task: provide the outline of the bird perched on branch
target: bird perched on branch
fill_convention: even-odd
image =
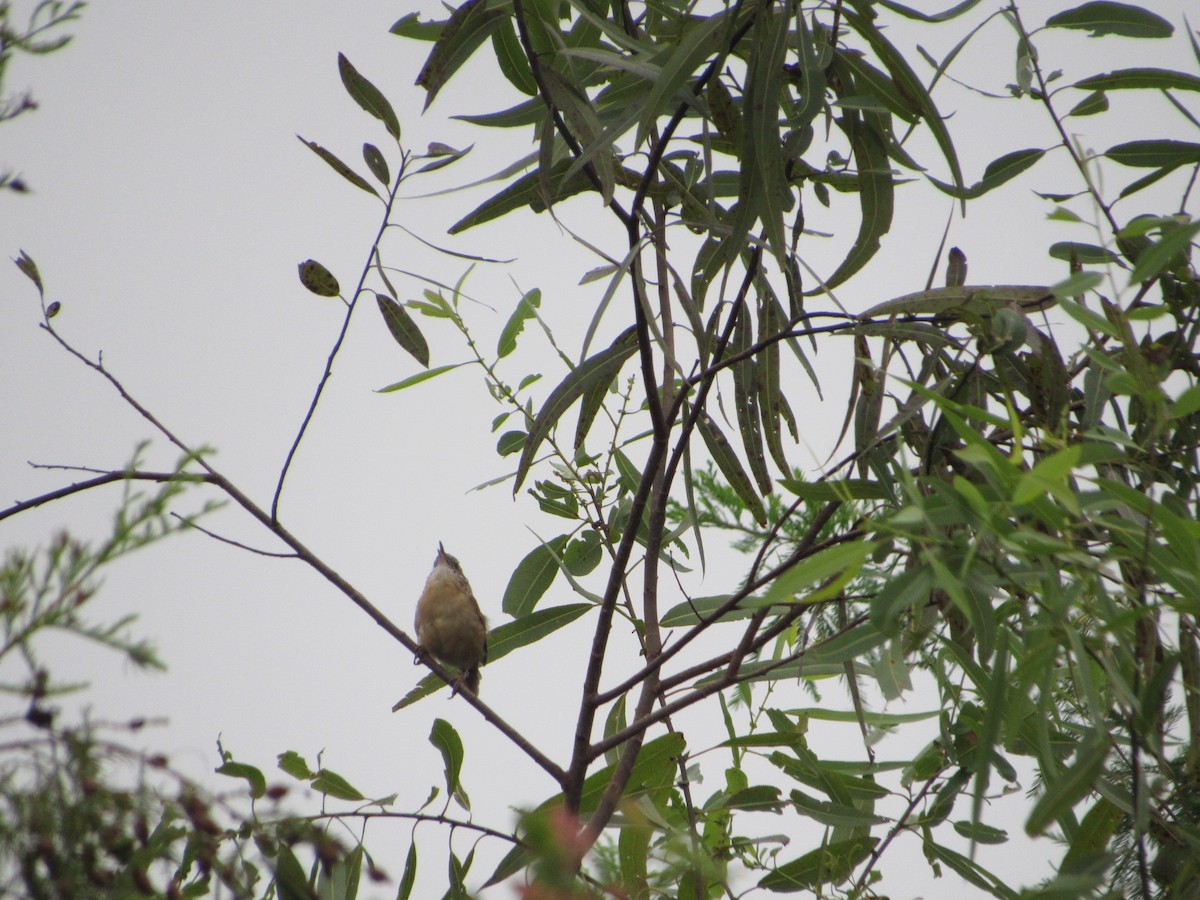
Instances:
[[[452,685],[452,695],[464,686],[473,694],[478,694],[480,679],[479,667],[487,661],[487,624],[458,560],[446,553],[440,541],[438,553],[417,605],[415,627],[420,648],[416,661],[420,662],[427,653],[443,664],[460,670]]]

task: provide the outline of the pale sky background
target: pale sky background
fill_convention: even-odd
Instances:
[[[217,447],[216,467],[265,505],[343,318],[341,302],[312,296],[297,282],[296,263],[315,257],[352,290],[379,222],[379,204],[335,175],[293,135],[320,142],[362,172],[361,143],[376,142],[396,165],[386,132],[346,96],[335,65],[340,50],[389,97],[403,125],[405,147],[478,144],[472,156],[433,178],[409,182],[409,196],[474,180],[526,152],[526,133],[481,132],[446,117],[515,103],[494,71],[477,65],[461,73],[422,117],[423,92],[412,84],[430,47],[386,33],[413,3],[99,3],[86,9],[68,49],[46,58],[19,58],[9,69],[7,92],[31,88],[42,109],[0,129],[0,167],[20,171],[34,193],[0,196],[0,250],[11,259],[22,248],[37,261],[50,299],[63,303],[55,325],[80,351],[103,359],[127,389],[188,443]],[[171,723],[144,738],[188,773],[202,778],[218,763],[214,741],[272,775],[275,755],[290,748],[343,774],[369,796],[399,793],[396,810],[414,810],[441,780],[441,759],[426,739],[435,716],[451,720],[467,744],[464,782],[481,823],[506,828],[511,805],[535,804],[554,790],[552,783],[464,704],[440,695],[393,715],[389,708],[422,676],[407,653],[321,579],[294,561],[262,559],[196,534],[175,538],[113,566],[88,615],[99,622],[137,611],[136,634],[151,638],[171,670],[162,676],[135,672],[109,652],[55,637],[41,647],[57,679],[92,681],[84,700],[101,720],[167,715]],[[394,344],[370,301],[357,312],[333,378],[289,476],[280,513],[286,526],[406,629],[439,539],[460,559],[493,626],[506,620],[499,601],[511,569],[536,543],[565,529],[505,487],[468,492],[513,466],[495,455],[490,420],[498,412],[470,367],[393,396],[373,391],[417,372],[417,364]],[[101,379],[67,356],[40,329],[36,292],[14,265],[0,265],[0,495],[7,504],[75,481],[71,473],[32,471],[26,462],[120,468],[140,439],[154,438],[147,467],[169,467],[177,455]],[[574,355],[603,284],[576,285],[596,263],[544,216],[510,217],[451,242],[445,228],[496,188],[492,187],[401,205],[398,221],[433,242],[518,263],[477,269],[466,290],[485,304],[463,307],[484,348],[490,348],[522,289],[542,288],[543,309],[566,353]],[[1088,230],[1046,226],[1048,206],[1031,192],[1074,189],[1061,150],[955,222],[949,242],[968,252],[971,283],[1052,283],[1066,274],[1044,251],[1051,240],[1095,240]],[[592,619],[586,616],[554,640],[511,655],[484,670],[483,698],[558,761],[567,757]],[[894,228],[869,270],[838,295],[852,312],[923,287],[951,203],[930,191],[911,204],[900,188]],[[1004,151],[1052,144],[1049,122],[1033,104],[997,103],[951,92],[936,96],[957,138],[967,182]],[[1166,43],[1061,34],[1038,42],[1046,69],[1067,68],[1066,81],[1139,63],[1196,71],[1185,35]],[[0,522],[3,546],[43,544],[64,525],[78,536],[103,535],[119,493],[110,487]],[[816,471],[841,423],[851,346],[847,340],[821,346],[825,399],[798,411],[808,430],[792,458]],[[1114,94],[1109,136],[1082,119],[1097,149],[1136,137],[1186,134],[1168,105]],[[957,74],[996,91],[1012,79],[1014,32],[997,20]],[[894,896],[945,896],[959,888],[953,875],[937,883],[922,860],[903,873],[900,854],[919,851],[915,841],[884,864]],[[453,282],[466,267],[395,232],[385,262]],[[563,216],[612,253],[623,254],[624,235],[588,195],[563,206]],[[980,857],[1029,884],[1048,871],[1012,821],[1013,841]],[[813,243],[809,256],[827,275],[855,228],[809,204],[809,227],[839,232],[829,251]],[[254,546],[278,549],[246,516],[229,507],[206,525]],[[435,366],[467,358],[459,337],[443,324],[421,319]],[[421,872],[429,891],[443,882],[446,832],[425,826]],[[382,866],[398,879],[410,828],[376,824],[368,836],[369,848],[400,847]],[[718,551],[698,594],[720,593],[740,581],[744,563]],[[850,728],[836,726],[811,738],[817,751],[835,757],[856,740]],[[922,44],[941,57],[968,29],[959,21],[921,35]],[[468,884],[480,885],[507,846],[485,841]],[[544,352],[531,365],[546,373],[539,402],[564,373]],[[1183,1],[1147,4],[1182,28]],[[541,605],[576,601],[560,579]],[[944,181],[944,167],[925,141],[918,156]],[[816,833],[794,836],[788,860],[811,847]],[[1112,168],[1107,175],[1125,185],[1143,172]],[[418,296],[420,283],[397,277],[402,297]],[[842,688],[826,684],[827,698],[842,704]],[[524,345],[539,346],[537,330],[527,326]],[[1166,196],[1178,197],[1179,177],[1168,179]],[[512,383],[531,369],[507,368]]]

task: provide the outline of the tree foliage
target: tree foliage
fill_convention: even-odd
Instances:
[[[462,697],[558,783],[554,797],[514,797],[521,820],[474,826],[508,843],[484,876],[454,850],[448,895],[521,877],[526,897],[713,897],[784,891],[855,897],[887,895],[890,872],[912,866],[895,848],[919,848],[932,876],[951,874],[993,896],[1192,896],[1200,879],[1200,531],[1197,527],[1200,291],[1190,252],[1200,226],[1187,211],[1200,163],[1200,143],[1140,131],[1098,151],[1079,133],[1108,118],[1110,96],[1129,91],[1174,113],[1195,134],[1196,73],[1053,59],[1057,35],[1080,30],[1116,55],[1126,39],[1171,40],[1175,25],[1138,5],[1097,1],[1051,12],[1015,5],[984,15],[971,0],[934,15],[896,3],[741,0],[720,7],[557,0],[468,0],[439,22],[405,15],[391,32],[432,46],[417,81],[429,106],[468,64],[490,63],[513,88],[514,106],[463,117],[482,129],[519,129],[531,138],[527,155],[501,165],[493,195],[462,213],[450,233],[540,213],[569,226],[576,205],[605,210],[596,232],[621,238],[619,254],[596,249],[590,320],[568,339],[545,324],[540,290],[518,296],[494,353],[480,347],[461,286],[417,289],[389,266],[383,227],[344,306],[347,325],[364,297],[421,370],[387,389],[407,392],[457,366],[431,366],[428,329],[459,333],[496,405],[497,453],[516,468],[496,482],[561,526],[514,567],[488,658],[526,650],[583,617],[594,637],[562,759],[535,745],[474,694]],[[966,254],[951,248],[943,277],[855,312],[842,307],[839,288],[868,271],[900,207],[936,192],[963,209],[994,190],[1011,191],[1049,155],[1070,159],[1072,181],[1043,196],[1064,237],[1044,249],[1064,266],[1059,284],[971,284]],[[972,89],[1041,110],[1052,142],[1038,148],[1016,133],[972,182],[938,95],[979,40],[999,28],[1015,51],[1015,82]],[[302,138],[344,180],[381,200],[384,226],[394,220],[401,186],[457,163],[470,153],[437,142],[413,152],[385,92],[341,55],[337,68],[348,93],[391,141],[363,146],[363,169]],[[312,414],[298,430],[271,501],[259,503],[160,425],[187,463],[159,480],[202,482],[235,503],[412,652],[417,644],[283,524],[278,501]],[[324,850],[316,835],[307,875],[286,841],[267,836],[290,817],[248,816],[225,840],[255,834],[280,894],[350,896],[364,850]],[[834,354],[853,366],[842,457],[802,469],[795,444],[813,424],[799,415]],[[977,850],[1010,839],[989,813],[995,798],[1031,790],[1022,827],[1055,861],[1055,876],[1030,885],[1019,866],[989,871]],[[447,797],[469,812],[458,733],[438,719],[429,738],[445,759]],[[345,779],[283,753],[283,769],[334,799],[367,802]],[[299,277],[314,294],[341,297],[340,279],[311,259]],[[713,572],[707,561],[732,529],[745,562],[738,572]],[[555,384],[523,363],[544,337],[563,366]],[[962,24],[961,40],[940,60],[921,48],[922,34]],[[430,673],[396,709],[444,688],[452,675],[427,658]],[[229,758],[221,769],[261,796],[266,781],[257,767]],[[101,377],[121,384],[56,331],[43,297],[44,329]],[[816,729],[846,729],[838,759],[814,750]],[[560,577],[579,595],[577,604],[539,605]],[[856,225],[837,242],[821,235],[850,206]],[[421,849],[411,844],[398,894],[411,893]],[[889,737],[911,733],[924,746],[893,758]],[[617,622],[634,625],[636,657],[619,648]],[[342,327],[312,402],[316,408],[347,329]],[[692,596],[698,570],[724,593]],[[16,262],[42,292],[41,274],[24,254]],[[696,707],[709,730],[678,721]],[[155,479],[135,465],[120,477]]]

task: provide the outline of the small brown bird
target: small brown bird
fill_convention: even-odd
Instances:
[[[420,648],[417,658],[418,663],[427,652],[441,663],[459,669],[459,675],[452,684],[452,695],[464,686],[473,694],[478,694],[480,679],[479,667],[487,661],[487,624],[458,560],[446,553],[440,542],[438,553],[417,605],[415,617],[415,627]]]

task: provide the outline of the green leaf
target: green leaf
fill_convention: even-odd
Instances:
[[[774,892],[796,892],[804,890],[816,891],[822,885],[836,885],[849,878],[857,866],[867,858],[878,843],[878,838],[863,836],[822,846],[796,859],[778,866],[759,881],[759,886]]]
[[[528,61],[521,47],[514,23],[511,19],[506,19],[491,34],[493,50],[502,73],[509,82],[521,92],[533,97],[537,96],[537,85]]]
[[[666,61],[659,61],[661,66],[657,76],[649,85],[642,108],[634,145],[635,150],[644,144],[652,126],[668,111],[668,105],[675,102],[696,69],[720,47],[726,22],[726,13],[718,13],[695,22],[683,32],[682,40],[678,44],[666,46]]]
[[[275,884],[276,894],[279,900],[311,900],[312,896],[304,870],[290,847],[282,844],[275,862]]]
[[[266,794],[266,783],[265,778],[261,770],[249,764],[234,762],[227,762],[214,770],[218,774],[244,779],[248,784],[251,796],[256,799],[260,798]]]
[[[302,285],[311,292],[319,296],[334,297],[340,295],[340,287],[336,278],[321,264],[314,260],[310,259],[298,264],[298,272]]]
[[[418,858],[415,839],[410,845],[396,900],[409,900],[415,883],[418,866]]]
[[[449,228],[447,233],[456,234],[516,210],[529,207],[540,213],[546,206],[541,185],[543,175],[536,171],[520,177],[494,196],[485,201]],[[569,158],[555,163],[546,177],[553,189],[551,201],[555,202],[575,194],[591,189],[591,184],[582,170],[564,182],[562,177],[573,163]]]
[[[1075,105],[1066,115],[1070,116],[1081,117],[1093,115],[1105,112],[1109,109],[1110,104],[1105,93],[1101,91],[1093,91]]]
[[[462,363],[448,364],[419,372],[400,381],[379,389],[377,393],[387,393],[399,391],[436,377],[444,373],[468,364],[464,362]]]
[[[326,768],[321,768],[311,782],[312,787],[323,794],[340,799],[353,802],[364,800],[365,796],[354,787],[344,778],[338,774]]]
[[[294,751],[285,751],[277,756],[277,764],[280,769],[298,779],[309,781],[315,774],[309,768],[304,758]]]
[[[19,270],[29,278],[35,285],[40,294],[44,294],[43,286],[38,269],[34,261],[22,249],[14,262]]]
[[[374,145],[370,143],[363,143],[363,157],[370,171],[385,186],[390,186],[390,171],[386,160],[381,151]]]
[[[523,618],[497,627],[488,633],[488,658],[492,663],[521,647],[537,641],[574,621],[588,611],[595,608],[592,603],[578,603],[536,610]],[[436,675],[429,674],[401,700],[393,706],[393,712],[408,706],[446,686]]]
[[[711,456],[725,478],[738,495],[756,521],[763,526],[767,523],[766,511],[749,477],[728,440],[716,424],[707,413],[700,412],[696,425]]]
[[[504,433],[497,442],[497,453],[501,456],[506,456],[519,451],[523,448],[528,436],[526,432],[517,430],[513,430]]]
[[[381,293],[376,293],[377,303],[388,329],[397,343],[426,368],[429,364],[429,351],[427,343],[415,322],[403,307],[393,299]]]
[[[794,479],[780,479],[779,484],[789,491],[807,501],[823,503],[832,501],[881,500],[889,499],[891,495],[886,486],[874,481],[853,478],[814,482],[807,482]]]
[[[557,559],[563,552],[568,536],[561,535],[536,547],[524,557],[514,570],[505,591],[502,603],[503,610],[511,616],[519,619],[529,614],[552,584],[559,570]]]
[[[862,121],[852,121],[848,127],[848,135],[856,162],[860,213],[859,230],[852,248],[833,274],[829,276],[821,290],[841,284],[865,265],[879,250],[881,237],[890,230],[894,209],[894,182],[884,142],[878,131],[867,124],[871,119],[878,118],[877,114],[865,114]]]
[[[378,198],[379,196],[374,187],[328,150],[314,142],[309,141],[297,134],[298,139],[307,146],[339,174],[352,184],[356,186]]]
[[[928,179],[941,190],[957,199],[976,199],[1015,177],[1038,162],[1046,152],[1044,149],[1030,148],[1009,153],[989,163],[981,180],[969,188],[957,188],[932,178]]]
[[[569,407],[592,388],[598,384],[608,385],[617,375],[625,362],[637,349],[636,329],[632,326],[619,335],[609,347],[584,360],[552,391],[534,420],[514,478],[514,495],[527,475],[537,451]]]
[[[961,190],[963,186],[961,168],[948,130],[928,91],[901,53],[889,42],[870,19],[858,12],[846,12],[845,16],[849,24],[863,36],[891,74],[899,90],[913,101],[926,125],[932,133],[948,164],[952,177],[952,184]]]
[[[389,133],[399,142],[401,135],[400,125],[391,104],[375,86],[358,72],[343,54],[339,52],[338,57],[339,75],[350,97],[363,109],[376,118],[383,122]]]
[[[857,807],[824,800],[810,796],[799,790],[794,789],[790,793],[790,799],[799,814],[831,828],[846,827],[857,827],[866,828],[887,823],[888,819]]]
[[[1135,284],[1155,278],[1173,265],[1177,258],[1186,258],[1187,249],[1195,236],[1200,232],[1200,220],[1176,227],[1164,227],[1162,237],[1141,252],[1130,276],[1130,282]]]
[[[1124,813],[1114,803],[1101,796],[1084,816],[1076,833],[1062,861],[1062,870],[1069,871],[1084,861],[1099,856],[1107,849],[1118,828],[1125,819]]]
[[[1091,37],[1114,35],[1137,38],[1168,38],[1175,30],[1169,21],[1141,7],[1107,0],[1096,0],[1051,16],[1045,26],[1086,30],[1090,32]]]
[[[1125,166],[1144,168],[1173,167],[1200,162],[1200,144],[1174,140],[1158,139],[1129,141],[1112,147],[1103,155]]]
[[[665,627],[681,627],[699,624],[701,617],[708,617],[730,600],[730,595],[717,595],[708,597],[699,597],[684,601],[674,606],[662,616],[660,624]],[[748,618],[762,605],[761,598],[746,598],[734,609],[722,615],[719,621],[725,622]]]
[[[430,742],[442,754],[444,765],[444,774],[448,795],[452,796],[465,810],[470,811],[470,802],[460,780],[461,769],[465,754],[462,740],[451,724],[444,719],[438,718],[434,721],[429,737]]]
[[[1120,264],[1120,257],[1115,253],[1101,246],[1084,243],[1069,242],[1057,242],[1049,248],[1049,255],[1053,258],[1065,261],[1086,264]]]
[[[509,15],[502,9],[489,6],[487,0],[468,0],[456,9],[443,27],[439,36],[416,81],[417,85],[425,88],[427,92],[424,108],[427,109],[441,89],[453,75],[491,34],[507,21]]]
[[[1174,89],[1200,91],[1200,77],[1170,70],[1154,68],[1129,68],[1089,77],[1075,83],[1074,87],[1086,90],[1155,89]]]
[[[768,588],[763,601],[769,604],[798,602],[814,603],[836,595],[846,583],[856,576],[866,558],[874,548],[873,542],[862,540],[848,542],[825,548],[802,560],[780,575]],[[796,597],[803,592],[804,597]]]
[[[524,294],[506,323],[498,342],[497,349],[497,358],[504,358],[516,349],[518,337],[521,333],[527,320],[534,318],[536,314],[535,310],[540,306],[541,296],[541,291],[535,288]]]
[[[1077,745],[1074,762],[1071,766],[1054,778],[1044,772],[1045,786],[1026,822],[1025,831],[1032,836],[1040,836],[1052,822],[1070,813],[1072,807],[1095,789],[1104,767],[1109,751],[1108,734],[1093,734]]]

